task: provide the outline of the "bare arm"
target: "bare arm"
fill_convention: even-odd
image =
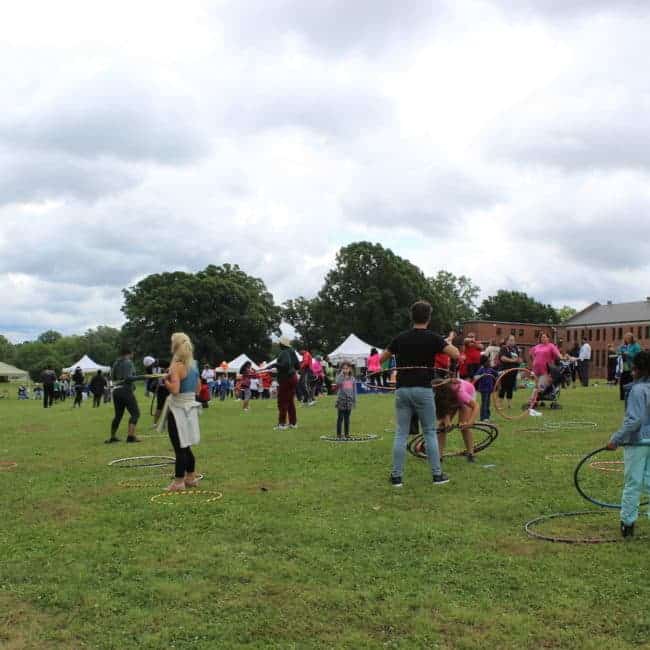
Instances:
[[[176,395],[180,393],[180,383],[187,375],[187,370],[183,364],[176,362],[173,363],[167,376],[164,380],[164,384],[171,394]],[[199,380],[198,384],[200,384]]]
[[[451,344],[447,344],[443,349],[443,353],[447,355],[453,360],[458,360],[460,354],[459,350],[455,346]]]

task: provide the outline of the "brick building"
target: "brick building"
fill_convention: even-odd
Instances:
[[[541,334],[546,333],[552,341],[558,342],[559,329],[551,325],[540,323],[525,323],[498,321],[473,320],[462,322],[462,332],[464,336],[471,332],[475,333],[477,339],[487,346],[493,339],[498,344],[511,335],[515,336],[517,345],[525,352],[531,347],[537,344]]]
[[[604,305],[596,302],[563,323],[559,329],[561,338],[565,341],[565,350],[570,350],[576,343],[580,344],[583,337],[587,339],[592,348],[592,375],[601,377],[605,377],[607,372],[607,346],[612,345],[615,349],[622,344],[624,333],[632,332],[643,349],[650,347],[650,296],[644,301],[614,304],[610,302]]]

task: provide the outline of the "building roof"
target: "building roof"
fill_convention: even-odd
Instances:
[[[507,325],[525,326],[546,327],[554,327],[558,324],[541,323],[533,322],[521,322],[498,320],[469,319],[461,322],[461,325],[472,324],[484,324]]]
[[[639,322],[650,322],[650,300],[643,301],[631,302],[614,304],[610,303],[603,305],[596,302],[567,320],[562,325],[566,327],[618,324],[625,324]]]

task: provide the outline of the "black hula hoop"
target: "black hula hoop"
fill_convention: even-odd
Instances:
[[[575,538],[547,535],[537,532],[534,528],[537,524],[554,519],[592,515],[602,515],[607,514],[607,511],[601,510],[586,510],[580,511],[554,513],[549,515],[541,516],[527,522],[524,526],[524,530],[529,537],[536,539],[558,543],[573,544],[590,544],[615,543],[628,541],[621,536],[602,538],[591,537],[581,538]],[[647,536],[640,536],[633,539],[647,539]]]
[[[498,436],[498,428],[493,425],[485,423],[476,423],[469,429],[482,432],[485,436],[479,443],[475,442],[474,446],[473,453],[478,453],[489,447],[495,441]],[[417,458],[426,459],[427,457],[425,445],[425,439],[423,434],[418,434],[410,439],[407,445],[408,451]],[[459,457],[465,455],[467,451],[447,451],[443,452],[442,457]],[[451,430],[461,430],[456,424]]]
[[[137,456],[135,457],[131,457],[115,459],[107,464],[110,466],[127,468],[131,469],[136,468],[150,468],[163,467],[175,464],[175,458],[166,456]]]
[[[344,437],[339,438],[336,436],[321,436],[320,439],[327,442],[340,443],[353,443],[368,442],[378,440],[380,440],[379,436],[375,434],[366,434],[364,435]]]
[[[583,490],[579,480],[579,475],[582,468],[588,461],[601,452],[608,451],[607,447],[601,447],[591,452],[583,457],[574,470],[574,484],[579,494],[590,503],[608,509],[621,509],[621,503],[616,504],[604,502],[594,498],[589,495]],[[643,501],[638,505],[641,507],[648,505],[649,501]],[[623,446],[648,446],[646,445],[620,445]]]

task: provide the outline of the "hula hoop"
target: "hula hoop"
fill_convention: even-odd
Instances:
[[[478,453],[489,447],[495,441],[498,436],[498,428],[492,425],[481,423],[477,423],[469,428],[473,431],[481,431],[485,436],[478,442],[474,443],[473,453]],[[427,459],[424,434],[418,434],[410,439],[407,445],[408,451],[417,458],[423,459]],[[458,457],[466,455],[466,450],[448,451],[443,452],[442,457]],[[459,425],[454,425],[450,431],[456,430],[460,430]]]
[[[502,400],[499,396],[499,392],[504,377],[509,376],[510,373],[516,373],[523,372],[529,377],[537,381],[537,378],[532,371],[526,368],[513,368],[503,372],[498,378],[495,384],[493,392],[493,402],[496,410],[503,418],[511,421],[521,419],[529,416],[529,409],[527,408],[517,415],[508,415],[505,408]],[[530,402],[528,403],[533,403],[537,400],[538,389],[534,387]]]
[[[586,510],[561,513],[554,513],[550,515],[541,516],[529,521],[524,525],[524,529],[528,536],[536,539],[558,543],[573,544],[588,544],[617,543],[627,541],[622,536],[612,537],[586,537],[582,538],[576,537],[569,537],[546,535],[533,529],[537,524],[554,519],[592,515],[602,515],[607,514],[607,511],[597,510]],[[647,535],[634,538],[639,540],[647,539]]]
[[[18,463],[15,461],[0,461],[0,471],[9,471],[17,467]]]
[[[589,429],[594,429],[598,428],[598,424],[596,422],[584,421],[577,421],[555,422],[544,422],[541,426],[522,429],[519,430],[523,432],[557,431],[563,429],[578,429],[582,428]]]
[[[159,481],[141,480],[134,479],[132,480],[123,480],[118,482],[118,486],[124,488],[131,488],[135,489],[142,488],[160,488],[161,486]],[[198,474],[197,477],[200,481],[204,478],[204,474]],[[168,480],[166,477],[160,476],[161,480]]]
[[[204,502],[206,504],[215,502],[223,498],[223,493],[211,490],[199,490],[187,489],[185,490],[172,492],[170,491],[155,495],[150,498],[151,503],[165,503],[169,505],[181,498],[190,496],[195,497],[206,497]]]
[[[606,472],[611,472],[622,473],[624,470],[624,465],[623,461],[594,461],[589,464],[589,468],[596,470]]]
[[[616,504],[604,502],[590,496],[585,492],[580,484],[579,477],[580,471],[585,464],[596,455],[604,451],[608,451],[607,447],[602,447],[591,452],[583,457],[574,470],[574,484],[579,494],[588,501],[593,504],[604,508],[613,509],[621,509],[621,503]],[[639,504],[639,508],[648,505],[649,501],[644,501]],[[647,446],[645,445],[620,445],[623,446]]]
[[[324,441],[336,443],[355,443],[368,442],[378,440],[380,440],[379,436],[375,434],[364,434],[356,436],[350,436],[347,438],[343,437],[339,438],[336,436],[321,436],[320,439]]]
[[[545,456],[545,460],[556,460],[570,458],[581,458],[583,454],[575,453],[564,453],[562,454],[554,454]]]
[[[164,467],[175,463],[175,458],[166,456],[137,456],[135,457],[131,457],[116,459],[108,463],[109,466],[113,466],[127,468]]]

